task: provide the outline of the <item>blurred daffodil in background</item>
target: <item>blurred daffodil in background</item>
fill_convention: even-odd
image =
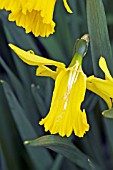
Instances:
[[[46,37],[44,36],[48,37],[49,35],[54,33],[55,22],[53,20],[53,16],[56,2],[58,1],[54,0],[27,0],[29,1],[23,0],[14,0],[16,1],[10,0],[3,0],[5,1],[0,1],[0,9],[4,9],[8,11],[10,11],[9,17],[9,21],[15,21],[17,26],[20,26],[25,28],[27,34],[28,33],[32,32],[37,38],[39,36]],[[67,2],[67,0],[63,0],[64,5],[66,9],[69,13],[72,13],[72,11],[68,5]]]
[[[82,70],[82,61],[84,53],[86,53],[87,43],[85,40],[81,39],[79,44],[79,39],[77,42],[76,48],[77,46],[76,52],[68,68],[67,69],[64,63],[51,60],[36,55],[31,51],[27,52],[11,44],[9,45],[14,52],[26,63],[30,65],[34,65],[38,66],[36,73],[37,76],[47,76],[52,78],[55,79],[55,88],[54,88],[52,100],[50,110],[47,116],[39,122],[40,125],[44,125],[45,129],[45,132],[49,130],[51,134],[55,134],[57,133],[62,137],[66,135],[68,137],[72,134],[73,130],[78,137],[83,137],[85,133],[89,130],[89,124],[87,123],[87,119],[86,115],[85,110],[81,111],[81,105],[84,99],[86,91],[86,76]],[[51,65],[56,66],[56,71],[51,70],[51,69],[46,66]],[[81,43],[83,44],[81,46],[80,43]],[[85,44],[85,49],[84,46],[84,42]]]

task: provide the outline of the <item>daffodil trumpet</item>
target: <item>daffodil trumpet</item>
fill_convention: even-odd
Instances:
[[[8,16],[9,21],[15,21],[17,26],[20,26],[26,29],[26,33],[28,33],[32,32],[37,38],[39,36],[46,37],[44,36],[48,37],[49,35],[54,33],[55,31],[54,26],[55,28],[55,22],[53,21],[53,17],[55,6],[57,1],[55,0],[22,0],[1,0],[0,3],[0,9],[4,9],[8,11],[10,11],[9,18]],[[67,2],[67,0],[63,0],[63,3],[66,9],[69,13],[72,13],[72,11],[69,6]]]
[[[89,124],[87,123],[87,119],[85,110],[81,111],[81,104],[84,100],[85,95],[86,91],[86,75],[83,73],[82,68],[82,60],[84,55],[86,54],[88,43],[85,38],[84,38],[77,41],[75,47],[75,53],[73,58],[68,68],[66,68],[65,64],[61,62],[51,60],[35,55],[33,52],[29,51],[27,52],[11,44],[9,45],[14,52],[26,63],[30,65],[37,65],[38,67],[36,70],[36,75],[39,76],[45,76],[53,78],[55,81],[55,87],[53,93],[51,104],[49,112],[46,117],[42,119],[39,123],[40,125],[44,125],[45,129],[45,131],[50,131],[51,134],[55,134],[58,133],[61,137],[65,136],[65,134],[68,138],[72,133],[74,130],[75,135],[79,137],[83,137],[85,133],[89,130]],[[53,65],[57,67],[55,71],[51,70],[48,66],[49,65]]]

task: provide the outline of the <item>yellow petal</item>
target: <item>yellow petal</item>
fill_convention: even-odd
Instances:
[[[15,11],[19,9],[21,5],[20,1],[14,0],[2,0],[0,3],[0,9],[4,9],[10,11]]]
[[[23,14],[24,13],[25,14],[27,9],[26,5],[26,3],[27,5],[26,0],[4,0],[0,2],[0,9],[4,9],[8,11],[9,11],[13,12],[11,13],[16,12],[21,10]]]
[[[34,54],[33,53],[28,51],[28,52],[25,51],[11,44],[9,44],[10,47],[19,57],[21,59],[26,63],[30,65],[36,65],[40,66],[45,65],[53,65],[60,68],[65,69],[65,64],[63,63],[48,59],[47,59],[43,57],[38,56]]]
[[[45,66],[39,66],[36,70],[36,75],[39,76],[44,76],[53,78],[55,81],[57,74],[57,72],[52,70]]]
[[[87,78],[87,81],[86,86],[87,84],[87,89],[95,93],[101,97],[103,99],[104,99],[108,106],[108,108],[111,108],[112,107],[112,103],[110,97],[108,96],[104,93],[103,93],[102,89],[98,88],[101,86],[97,87],[99,86],[95,83],[94,78],[95,80],[94,76],[89,76],[91,77]],[[104,82],[102,85],[104,86]]]
[[[105,74],[106,78],[112,81],[113,81],[113,78],[111,76],[107,66],[105,58],[101,57],[99,61],[99,65],[102,70]]]
[[[47,131],[49,130],[51,134],[54,134],[59,133],[62,137],[66,135],[68,138],[71,134],[73,130],[77,136],[82,137],[85,133],[85,132],[89,130],[89,125],[87,124],[87,120],[86,115],[84,110],[83,113],[80,109],[82,101],[84,100],[84,97],[86,89],[86,77],[82,71],[80,69],[80,72],[72,69],[73,70],[69,69],[71,70],[61,71],[57,77],[55,82],[55,86],[52,99],[51,107],[49,112],[47,116],[38,123],[41,125],[43,125],[44,123],[45,131]]]
[[[69,6],[67,2],[67,0],[63,0],[64,5],[66,9],[69,13],[72,13],[72,11]]]
[[[109,97],[113,98],[113,82],[112,82],[108,80],[104,80],[100,78],[97,78],[93,76],[91,76],[86,80],[94,84],[97,89],[104,94]]]

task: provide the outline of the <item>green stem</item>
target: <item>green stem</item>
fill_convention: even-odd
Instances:
[[[82,60],[83,58],[86,54],[88,49],[89,37],[87,34],[82,37],[80,38],[82,39],[77,39],[76,44],[75,42],[73,53],[74,55],[70,64],[69,67],[74,66],[72,65],[76,64],[76,61],[78,61],[80,65],[82,64]]]

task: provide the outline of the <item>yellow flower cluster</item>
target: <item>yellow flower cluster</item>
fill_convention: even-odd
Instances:
[[[22,27],[25,28],[26,32],[27,33],[33,32],[32,33],[37,37],[39,36],[46,37],[44,36],[48,37],[49,35],[54,33],[55,22],[53,20],[53,15],[56,2],[56,0],[18,0],[3,0],[1,1],[0,2],[0,9],[4,9],[11,12],[9,15],[9,20],[11,21],[15,21],[17,25]],[[67,0],[63,0],[64,5],[66,9],[69,13],[73,13],[72,12],[70,8],[67,3]]]

